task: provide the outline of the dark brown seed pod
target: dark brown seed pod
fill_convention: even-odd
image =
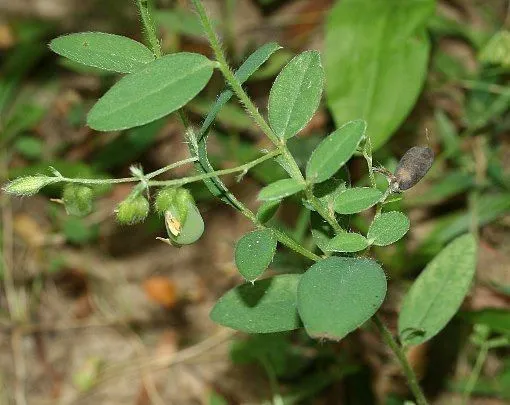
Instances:
[[[432,165],[434,158],[434,152],[429,146],[415,146],[408,150],[399,161],[390,185],[393,192],[401,192],[409,189],[418,183],[426,174]]]

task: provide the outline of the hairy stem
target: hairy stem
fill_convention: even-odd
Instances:
[[[397,343],[392,334],[384,323],[376,313],[372,319],[379,330],[385,343],[391,348],[400,363],[407,380],[410,389],[415,397],[416,401],[418,405],[429,405],[421,389],[416,376],[405,355],[404,349]]]
[[[160,43],[157,37],[157,33],[156,26],[152,18],[150,10],[149,0],[137,0],[137,6],[139,10],[146,37],[150,48],[156,58],[162,57],[162,53]]]
[[[300,182],[306,182],[294,158],[290,153],[285,144],[285,140],[279,138],[270,127],[247,94],[229,66],[226,60],[225,56],[218,38],[207,15],[205,8],[200,0],[191,0],[196,9],[206,34],[214,53],[220,69],[225,79],[233,91],[244,106],[255,122],[274,145],[280,150],[281,154],[280,158],[285,162],[284,166],[291,177]],[[308,199],[314,208],[332,227],[336,233],[344,232],[334,217],[325,210],[322,205],[313,194],[312,190],[308,186],[306,194]]]
[[[137,177],[133,177],[112,179],[100,179],[78,178],[57,177],[61,183],[62,182],[85,184],[99,184],[97,185],[106,184],[113,184],[135,182],[139,182],[141,178]],[[150,173],[144,176],[146,180],[148,180],[175,168],[182,166],[186,164],[192,163],[198,159],[195,157],[191,157],[171,164]]]
[[[271,159],[280,154],[280,151],[274,150],[254,160],[239,166],[232,168],[226,169],[205,173],[199,175],[187,177],[179,179],[168,180],[164,181],[153,181],[149,182],[149,185],[154,186],[162,186],[175,185],[177,186],[194,182],[218,176],[226,175],[235,173],[240,172],[244,172],[265,161]]]
[[[234,74],[227,61],[219,40],[214,30],[204,7],[200,0],[191,0],[198,14],[209,42],[219,65],[219,68],[228,84],[249,113],[256,124],[261,128],[264,133],[270,140],[281,152],[281,157],[285,162],[290,176],[298,181],[305,182],[303,176],[297,164],[285,145],[285,140],[279,138],[270,127],[257,108],[244,90],[241,84]]]

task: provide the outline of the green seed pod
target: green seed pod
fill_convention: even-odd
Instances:
[[[204,223],[199,211],[192,199],[187,201],[188,209],[186,219],[183,223],[177,218],[182,214],[177,213],[176,205],[171,206],[165,213],[165,223],[169,239],[174,245],[185,245],[193,243],[200,238],[204,231]]]
[[[8,193],[20,196],[30,196],[36,194],[39,190],[45,186],[58,181],[57,178],[40,175],[32,176],[21,177],[14,180],[8,183],[4,186],[3,190]]]
[[[117,207],[116,213],[118,222],[122,224],[127,224],[129,225],[141,222],[146,218],[149,212],[150,207],[149,203],[145,197],[139,195],[135,197],[130,196],[125,200],[120,203]]]
[[[162,189],[158,193],[156,197],[155,203],[155,207],[156,211],[160,214],[164,214],[174,202],[178,190],[174,187],[167,187]]]
[[[72,184],[67,184],[64,188],[62,198],[68,215],[83,216],[88,215],[92,211],[93,207],[93,199],[94,195],[93,190],[89,187],[80,185]]]

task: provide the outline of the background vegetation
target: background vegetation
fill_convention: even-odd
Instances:
[[[113,210],[131,191],[125,183],[97,189],[94,211],[84,218],[69,217],[61,203],[62,186],[50,185],[39,196],[14,200],[2,192],[2,245],[0,313],[0,392],[5,403],[262,403],[401,404],[410,397],[398,363],[369,323],[336,344],[310,340],[303,331],[248,336],[216,326],[209,318],[209,310],[220,295],[241,281],[234,263],[233,248],[240,236],[252,228],[246,220],[215,200],[200,182],[189,186],[205,220],[205,233],[197,243],[177,250],[154,239],[166,233],[161,218],[151,213],[146,223],[130,228],[115,223]],[[326,95],[310,124],[287,144],[302,169],[323,137],[350,119],[365,118],[374,151],[373,163],[392,169],[408,147],[425,143],[436,151],[436,161],[424,181],[386,208],[406,211],[412,224],[407,236],[390,247],[373,248],[372,253],[386,271],[390,289],[380,313],[394,332],[402,298],[413,280],[444,246],[462,233],[471,232],[479,237],[476,281],[460,312],[435,339],[414,347],[406,354],[429,398],[436,404],[468,403],[497,404],[510,400],[510,362],[507,337],[510,332],[510,233],[509,102],[508,71],[510,64],[507,3],[503,1],[439,1],[389,2],[374,1],[206,1],[232,66],[238,66],[260,45],[275,41],[283,46],[244,85],[263,113],[276,75],[294,55],[309,49],[319,49],[325,62]],[[2,183],[18,176],[49,172],[49,165],[67,177],[109,178],[130,176],[129,166],[139,162],[147,173],[188,157],[181,121],[173,115],[127,131],[97,132],[85,125],[89,108],[119,77],[115,74],[74,63],[49,52],[48,41],[66,32],[106,31],[142,40],[139,19],[134,5],[119,1],[60,2],[39,0],[37,8],[18,2],[1,6],[0,35],[0,159]],[[270,145],[234,98],[222,109],[210,134],[209,159],[215,168],[230,168],[255,159]],[[154,13],[163,52],[190,51],[213,57],[197,17],[185,1],[159,1]],[[310,250],[318,243],[307,227],[315,219],[297,197],[283,201],[273,222]],[[225,178],[228,187],[253,210],[259,188],[287,176],[274,161],[266,161],[239,178]],[[225,84],[217,72],[210,83],[184,110],[198,127]],[[279,248],[270,267],[273,272],[301,272],[309,266],[308,260]],[[348,163],[352,185],[370,185],[362,155]],[[346,227],[366,233],[370,216],[354,216]],[[171,173],[177,177],[193,173],[184,165]]]

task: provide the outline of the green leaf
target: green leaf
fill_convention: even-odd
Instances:
[[[401,239],[407,232],[409,230],[410,224],[408,217],[404,214],[396,211],[389,212],[380,214],[375,217],[369,228],[367,236],[369,243],[379,246],[387,246]]]
[[[455,237],[467,232],[472,224],[472,213],[465,211],[458,211],[451,214],[442,216],[436,219],[434,228],[430,231],[430,236],[422,243],[418,249],[419,253],[425,256],[438,252],[443,246]],[[481,195],[475,213],[477,217],[479,226],[490,223],[510,211],[510,193],[504,193],[488,194],[486,193]]]
[[[261,229],[245,234],[237,243],[235,249],[235,262],[238,269],[242,276],[248,281],[253,281],[260,277],[269,266],[275,254],[277,245],[277,240],[272,229]]]
[[[282,179],[270,184],[263,188],[261,190],[258,196],[258,199],[264,201],[280,200],[296,193],[303,190],[306,186],[305,184],[293,179]]]
[[[443,110],[438,109],[435,113],[435,117],[437,132],[440,138],[444,148],[442,154],[443,158],[452,158],[450,157],[458,158],[462,154],[461,145],[461,139],[454,124]]]
[[[500,30],[491,38],[482,50],[479,57],[480,61],[488,64],[499,65],[505,68],[510,68],[510,31],[506,30]]]
[[[313,152],[308,162],[306,169],[306,179],[314,183],[319,183],[324,181],[332,176],[349,160],[356,150],[366,131],[366,122],[362,120],[354,120],[343,125],[324,139]]]
[[[43,151],[44,144],[42,140],[38,138],[31,136],[20,136],[15,140],[14,148],[23,156],[28,159],[36,159],[40,157]]]
[[[311,266],[301,278],[298,288],[298,312],[309,335],[313,337],[339,340],[360,326],[374,314],[383,302],[387,287],[386,276],[378,263],[370,259],[338,257],[331,257],[318,262]]]
[[[468,190],[474,185],[475,180],[471,174],[459,171],[451,171],[433,183],[432,187],[429,188],[426,193],[409,199],[404,200],[406,206],[427,206],[440,203]]]
[[[414,283],[404,299],[398,322],[399,334],[404,345],[414,345],[422,343],[430,339],[445,327],[458,310],[470,288],[475,273],[477,257],[476,252],[477,248],[475,239],[470,233],[456,239],[445,247],[426,267]]]
[[[270,125],[278,137],[282,139],[287,139],[292,137],[305,127],[317,110],[321,97],[323,88],[324,74],[319,53],[315,51],[306,51],[293,58],[284,68],[277,77],[271,89],[268,104],[268,117]]]
[[[39,123],[46,113],[46,109],[38,105],[34,104],[19,103],[14,105],[10,112],[8,119],[3,129],[0,133],[0,139],[5,143],[14,138],[19,134],[27,130],[31,130]]]
[[[131,73],[139,70],[144,67],[147,63],[154,61],[155,57],[151,50],[142,44],[127,37],[107,33],[97,32],[82,32],[61,36],[52,40],[49,45],[50,49],[54,52],[81,64],[106,70],[122,73]]]
[[[482,324],[488,326],[492,331],[510,335],[510,312],[506,309],[491,308],[487,308],[482,310],[460,313],[461,317],[467,320],[473,324]]]
[[[197,37],[203,36],[203,28],[197,15],[189,10],[177,7],[170,10],[167,9],[163,10],[155,10],[154,13],[155,19],[159,26],[165,31]]]
[[[62,226],[62,230],[67,240],[72,243],[79,245],[83,245],[88,243],[92,241],[97,238],[99,231],[97,225],[91,226],[87,225],[84,221],[76,217],[68,217],[65,221]]]
[[[356,233],[341,233],[336,236],[327,243],[326,247],[325,247],[327,251],[340,252],[357,252],[363,250],[369,246],[367,239],[363,235]]]
[[[112,87],[93,107],[88,114],[87,123],[93,129],[104,131],[120,130],[135,127],[151,122],[168,114],[182,107],[202,90],[208,82],[213,72],[213,63],[202,55],[182,52],[168,55],[160,58],[138,71],[123,78]]]
[[[250,333],[269,333],[296,329],[301,326],[296,306],[296,295],[298,283],[301,275],[293,274],[285,274],[241,285],[229,291],[218,300],[211,312],[210,316],[213,321],[225,326],[238,330]]]
[[[375,188],[365,187],[361,187],[357,188],[351,188],[347,189],[338,195],[335,201],[334,209],[337,213],[344,214],[351,214],[363,211],[371,207],[381,200],[383,193],[379,190]]]
[[[350,120],[361,117],[370,124],[369,135],[372,141],[372,147],[376,149],[383,145],[404,120],[413,107],[419,95],[426,77],[430,46],[430,42],[426,34],[426,22],[434,12],[435,0],[398,1],[378,0],[344,0],[336,3],[328,17],[326,31],[326,84],[327,102],[337,125]]]

